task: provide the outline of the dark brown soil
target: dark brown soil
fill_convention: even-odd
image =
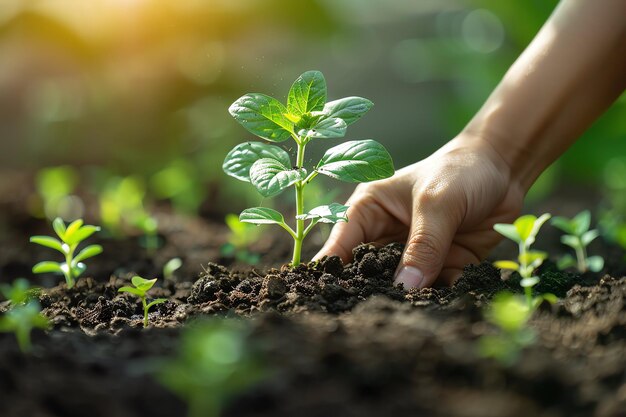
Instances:
[[[12,335],[0,333],[0,415],[9,417],[138,416],[183,416],[187,406],[155,381],[154,374],[160,360],[174,355],[187,322],[202,316],[241,316],[252,329],[249,344],[262,352],[268,377],[232,400],[224,412],[224,416],[426,416],[495,417],[534,416],[557,417],[626,417],[626,278],[618,278],[624,253],[617,251],[607,264],[607,274],[562,274],[548,264],[542,271],[542,291],[550,291],[563,297],[556,305],[542,304],[530,323],[539,336],[537,342],[523,350],[520,360],[510,367],[477,355],[477,339],[497,331],[483,320],[482,309],[497,291],[518,289],[514,276],[506,282],[489,263],[467,267],[462,278],[451,288],[404,291],[391,283],[403,247],[397,244],[380,247],[365,245],[355,249],[355,261],[344,266],[336,256],[296,268],[230,269],[205,260],[219,258],[219,248],[225,238],[225,229],[199,220],[182,220],[163,213],[160,221],[165,244],[153,258],[137,246],[136,239],[104,240],[105,253],[90,264],[91,277],[81,279],[71,291],[54,276],[42,279],[51,284],[39,299],[54,327],[49,332],[34,332],[32,354],[21,354]],[[159,276],[163,264],[173,256],[182,256],[186,265],[171,282],[161,280],[149,295],[170,300],[153,308],[148,329],[142,329],[141,304],[131,295],[116,292],[136,272],[148,277]],[[18,275],[29,276],[29,265],[50,255],[48,250],[29,247],[16,238],[0,249],[0,266],[4,282]],[[15,223],[18,230],[46,232],[40,223]],[[288,258],[289,245],[274,244],[273,251],[284,259]],[[0,312],[7,309],[6,303],[0,303]]]

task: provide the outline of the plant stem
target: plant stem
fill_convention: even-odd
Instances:
[[[523,280],[525,278],[530,278],[532,275],[532,271],[528,271],[529,266],[526,260],[527,248],[525,243],[520,243],[519,247],[520,255],[520,274]],[[532,288],[525,285],[524,290],[527,303],[529,309],[532,309]]]
[[[294,242],[294,248],[292,262],[292,266],[296,266],[300,264],[301,256],[302,242],[304,238],[304,220],[302,219],[296,218],[296,226]],[[296,202],[296,216],[304,215],[304,200],[303,191],[305,184],[302,180],[295,184]],[[297,151],[296,165],[297,169],[302,169],[304,162],[304,154],[306,143],[301,137],[301,140],[297,142],[298,146]]]
[[[77,245],[69,245],[69,249],[65,255],[66,267],[67,268],[64,273],[68,289],[72,288],[74,285],[74,276],[72,266],[73,255]]]
[[[144,328],[147,328],[148,326],[148,310],[145,297],[142,297],[141,299],[144,312]]]
[[[579,238],[578,237],[578,242],[579,244],[577,248],[575,248],[578,266],[578,269],[581,273],[586,272],[587,268],[586,261],[586,251],[581,239]]]

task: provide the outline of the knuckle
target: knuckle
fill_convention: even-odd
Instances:
[[[413,261],[421,265],[425,265],[438,264],[442,255],[441,251],[441,247],[438,236],[429,232],[423,231],[418,233],[414,233],[409,239],[407,243],[407,247],[405,253],[406,260]]]

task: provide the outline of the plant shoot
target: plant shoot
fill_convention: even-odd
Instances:
[[[168,300],[164,298],[158,298],[147,304],[147,298],[146,294],[153,286],[156,282],[157,278],[149,280],[143,278],[139,276],[134,276],[131,280],[133,287],[125,286],[118,289],[118,292],[127,292],[136,295],[141,299],[144,316],[143,324],[145,329],[148,325],[148,316],[149,310],[152,306],[166,302]]]
[[[565,233],[561,238],[561,242],[575,250],[576,260],[570,254],[566,255],[559,260],[558,265],[559,269],[565,269],[571,267],[577,267],[579,272],[583,273],[589,270],[593,272],[599,272],[604,267],[604,259],[600,256],[587,257],[587,247],[595,238],[599,236],[599,231],[595,229],[589,231],[590,225],[591,215],[588,210],[584,210],[571,219],[559,216],[553,218],[551,224]]]

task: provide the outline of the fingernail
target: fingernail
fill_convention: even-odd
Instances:
[[[394,283],[395,284],[401,283],[405,289],[416,288],[420,288],[424,280],[424,276],[422,272],[417,268],[412,266],[403,266],[396,275]]]

